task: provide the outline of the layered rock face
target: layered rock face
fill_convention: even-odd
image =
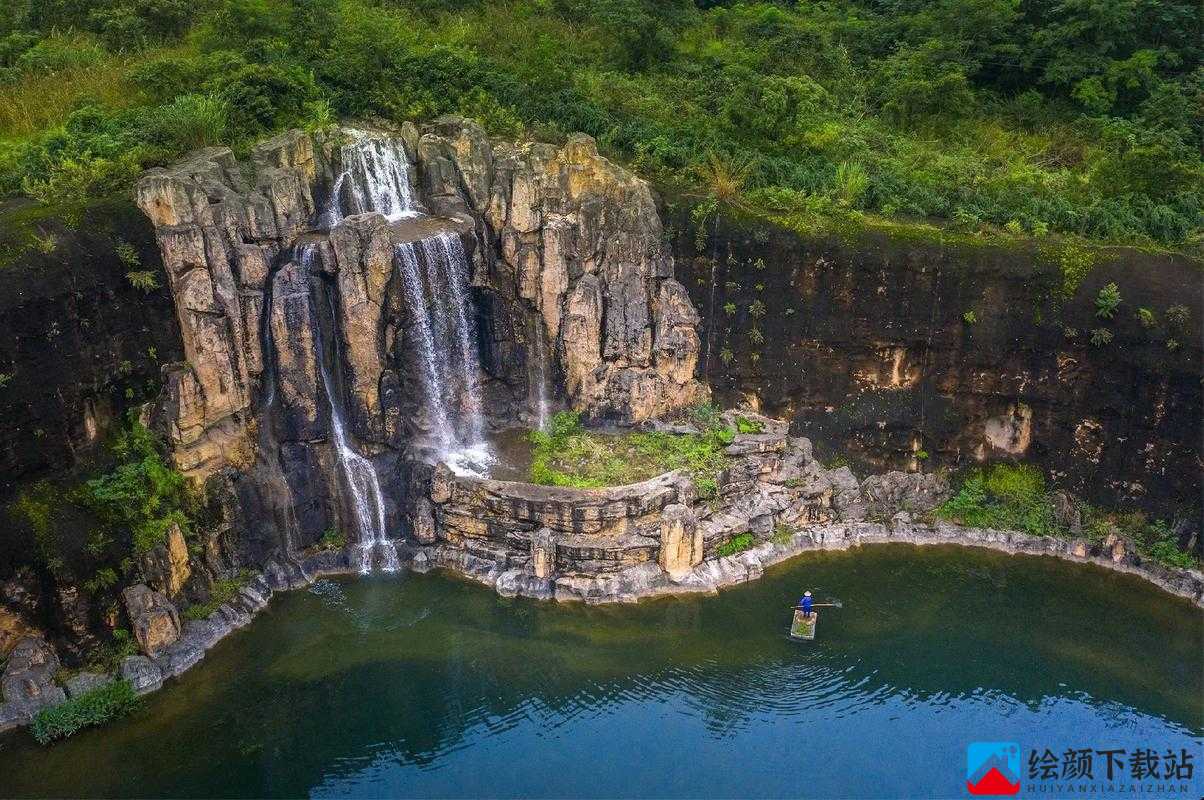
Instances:
[[[723,225],[701,254],[689,234],[675,241],[679,277],[689,288],[703,318],[703,338],[711,350],[705,371],[720,403],[750,403],[773,416],[787,418],[828,454],[850,457],[861,469],[927,469],[1017,459],[1039,464],[1062,486],[1093,501],[1108,505],[1137,506],[1170,518],[1189,510],[1198,524],[1202,454],[1199,427],[1202,409],[1201,294],[1199,264],[1185,258],[1123,250],[1095,255],[1095,264],[1069,296],[1058,242],[1021,249],[946,244],[872,236],[850,241],[835,237],[807,237],[767,224]],[[1095,315],[1099,289],[1115,281],[1124,300],[1110,319]],[[1103,328],[1114,336],[1109,343],[1093,344],[1092,331]],[[1186,311],[1186,323],[1175,323],[1168,311],[1177,305]],[[1153,325],[1143,324],[1139,308],[1153,312]],[[677,227],[691,230],[683,214]]]
[[[242,164],[225,148],[202,150],[174,168],[149,172],[137,185],[137,202],[154,224],[180,323],[186,361],[169,371],[157,418],[181,470],[196,479],[218,478],[236,499],[244,525],[267,522],[282,535],[251,547],[251,556],[304,547],[334,524],[361,540],[400,537],[410,518],[382,496],[398,497],[406,451],[424,458],[473,445],[491,428],[536,419],[548,399],[601,419],[630,423],[671,414],[709,396],[694,376],[699,353],[698,318],[678,281],[648,184],[602,158],[588,137],[574,137],[564,146],[491,142],[475,124],[448,117],[421,131],[408,125],[392,131],[339,128],[311,134],[292,131],[259,144]]]
[[[526,336],[543,336],[558,356],[570,405],[595,416],[631,422],[660,416],[707,398],[707,389],[693,378],[699,351],[696,314],[683,287],[674,279],[673,262],[648,184],[601,157],[590,137],[575,135],[561,148],[543,144],[489,143],[479,129],[455,119],[439,123],[417,142],[423,193],[440,212],[479,217],[497,239],[496,257],[486,261],[475,280],[537,312],[540,325]]]
[[[132,202],[108,202],[90,208],[72,225],[53,217],[37,217],[38,244],[22,253],[8,237],[16,237],[24,224],[18,218],[40,210],[20,201],[0,202],[0,231],[5,232],[0,254],[0,384],[0,506],[29,481],[70,470],[97,453],[106,435],[121,424],[127,412],[155,396],[160,362],[176,361],[181,355],[167,287],[134,286],[126,274],[135,271],[158,274],[159,256],[150,224]],[[8,553],[11,542],[0,536],[0,576],[6,578],[9,563],[21,563],[21,553]]]
[[[786,423],[744,412],[763,432],[736,435],[725,451],[726,462],[717,482],[717,496],[700,499],[690,475],[674,471],[637,484],[600,489],[549,487],[455,475],[445,466],[437,467],[427,485],[434,542],[423,543],[414,558],[414,567],[442,566],[482,580],[504,594],[604,602],[633,599],[651,594],[713,589],[716,584],[708,575],[736,537],[747,536],[749,545],[787,539],[828,524],[927,513],[949,496],[949,483],[943,476],[888,473],[859,482],[848,468],[826,469],[814,457],[809,439],[789,436]]]

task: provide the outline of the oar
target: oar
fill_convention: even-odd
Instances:
[[[823,603],[813,603],[811,608],[826,607],[843,608],[843,604],[840,600],[835,602]],[[794,609],[801,610],[801,606],[797,605],[792,607]]]

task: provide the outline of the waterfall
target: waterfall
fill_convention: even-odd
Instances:
[[[395,545],[387,536],[383,493],[375,469],[369,460],[358,454],[351,445],[346,430],[340,398],[325,359],[320,326],[315,326],[317,358],[325,393],[328,401],[333,445],[360,537],[360,571],[365,574],[371,570],[373,550],[380,550],[383,571],[394,572],[400,568]],[[313,250],[311,245],[301,245],[297,251],[302,264],[308,268],[312,260]]]
[[[537,430],[545,430],[548,422],[549,410],[547,364],[547,358],[544,340],[543,323],[541,317],[536,317],[534,321],[534,333],[532,337],[533,350],[532,357],[534,372],[533,379],[529,377],[534,389],[534,409],[535,426]]]
[[[485,425],[478,376],[475,321],[470,294],[470,265],[458,234],[440,231],[418,241],[395,244],[394,263],[400,277],[408,316],[410,340],[417,357],[425,412],[441,457],[458,473],[484,475],[493,460],[485,440]],[[411,188],[411,167],[401,141],[393,137],[374,138],[368,133],[351,131],[352,140],[340,148],[342,172],[336,177],[323,215],[332,227],[348,215],[377,211],[391,221],[424,215]]]
[[[477,378],[475,319],[471,312],[468,286],[469,264],[458,234],[441,232],[417,242],[396,245],[397,260],[412,328],[417,342],[425,404],[429,411],[442,458],[459,474],[484,475],[493,460],[484,437],[483,405]]]
[[[426,403],[440,448],[444,452],[449,450],[454,440],[449,418],[443,396],[443,376],[446,371],[442,352],[436,348],[434,332],[426,298],[426,291],[422,282],[416,249],[412,242],[398,243],[395,250],[403,284],[406,307],[412,319],[411,329],[416,335]]]
[[[454,343],[459,362],[459,373],[463,414],[467,426],[466,439],[470,445],[483,440],[483,427],[482,404],[477,383],[476,358],[473,343],[476,339],[475,320],[469,309],[469,295],[468,288],[470,267],[459,236],[448,232],[441,232],[422,241],[428,272],[428,282],[433,294],[436,286],[442,283],[447,286],[447,293],[441,298],[449,307],[440,313],[448,329],[447,341]]]
[[[420,212],[414,198],[410,180],[410,165],[401,142],[394,138],[371,138],[362,133],[351,131],[356,140],[341,147],[340,156],[344,169],[335,180],[326,212],[328,225],[333,226],[349,214],[377,212],[391,220],[417,216]],[[350,208],[345,212],[342,206],[342,195],[345,188]]]

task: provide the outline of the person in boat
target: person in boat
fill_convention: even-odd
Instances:
[[[809,590],[804,592],[804,594],[800,601],[800,605],[799,606],[803,612],[804,617],[809,619],[812,615],[813,598],[811,593]]]

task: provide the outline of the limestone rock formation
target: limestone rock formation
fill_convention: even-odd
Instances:
[[[649,185],[601,156],[590,138],[576,135],[563,146],[491,142],[474,122],[444,117],[420,133],[410,125],[393,131],[336,128],[310,135],[295,130],[259,144],[242,165],[227,148],[203,149],[175,167],[149,171],[138,184],[137,202],[154,224],[180,323],[187,363],[166,370],[161,416],[180,468],[201,479],[233,460],[230,454],[256,448],[248,427],[255,399],[275,376],[288,413],[285,428],[299,441],[323,436],[315,338],[327,326],[337,334],[349,417],[359,438],[396,447],[400,443],[399,394],[419,377],[399,352],[399,340],[409,328],[395,264],[397,245],[451,230],[462,236],[474,265],[471,280],[486,323],[478,347],[512,408],[530,393],[519,365],[547,352],[554,362],[544,366],[564,376],[569,404],[593,416],[634,422],[671,413],[708,396],[694,376],[698,355],[697,316],[683,287],[673,279],[673,264]],[[384,197],[374,182],[384,181],[397,197]],[[395,207],[403,199],[426,216]]]
[[[482,218],[498,243],[498,261],[477,282],[515,296],[540,316],[543,333],[561,359],[570,405],[592,415],[634,421],[658,417],[706,399],[707,389],[693,377],[699,352],[698,319],[684,288],[673,277],[673,262],[648,184],[599,155],[593,139],[577,134],[561,148],[540,144],[489,143],[475,123],[453,118],[439,120],[418,144],[425,189],[444,208]]]
[[[0,715],[12,721],[27,721],[41,708],[63,702],[67,698],[64,690],[53,683],[53,678],[60,665],[59,657],[52,647],[41,637],[26,637],[19,642],[9,655],[0,682],[4,704],[9,708]]]
[[[28,636],[37,634],[37,629],[28,622],[23,615],[0,605],[0,657],[6,657],[20,641]]]
[[[703,537],[694,514],[688,507],[680,504],[674,504],[663,509],[660,525],[660,550],[658,562],[663,570],[674,580],[681,579],[703,560]]]
[[[175,598],[179,596],[192,573],[187,546],[182,532],[178,525],[173,524],[168,530],[164,542],[151,550],[143,559],[143,570],[150,585],[170,598]]]
[[[139,584],[125,588],[122,594],[133,633],[141,651],[147,655],[153,657],[175,642],[180,637],[181,627],[179,614],[176,608],[162,593],[154,591],[144,584]]]
[[[274,552],[303,550],[333,526],[383,549],[404,532],[424,541],[434,534],[433,514],[383,501],[405,482],[403,460],[439,461],[480,444],[487,430],[543,417],[555,406],[569,405],[595,419],[636,422],[674,414],[709,395],[696,376],[699,319],[683,286],[673,279],[673,263],[649,185],[601,156],[589,137],[574,136],[563,146],[492,141],[472,122],[449,117],[419,129],[334,127],[314,134],[293,131],[260,143],[242,163],[226,148],[202,149],[174,167],[149,171],[137,185],[136,201],[153,223],[180,323],[186,361],[168,366],[153,424],[168,437],[176,466],[193,479],[215,485],[229,525],[241,526],[239,547],[260,562]],[[170,549],[148,558],[145,573],[155,588],[174,598],[189,575]]]
[[[85,671],[74,674],[63,683],[68,697],[75,698],[111,683],[115,678],[111,675]]]
[[[533,575],[537,578],[544,579],[551,577],[555,571],[556,555],[556,546],[554,537],[549,529],[543,527],[531,539],[531,562]]]
[[[129,682],[134,691],[138,694],[145,694],[157,690],[162,686],[163,676],[158,666],[149,658],[145,656],[130,656],[122,661],[119,671],[122,678]]]
[[[901,512],[920,514],[928,512],[948,498],[951,492],[948,480],[943,474],[931,473],[909,473],[893,471],[883,474],[869,476],[860,485],[868,503],[868,513],[871,518],[889,519]]]

